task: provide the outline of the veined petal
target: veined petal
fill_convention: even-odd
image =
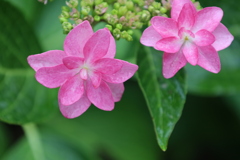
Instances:
[[[193,25],[195,21],[195,16],[197,13],[196,9],[192,3],[186,3],[185,5],[184,3],[183,9],[182,9],[178,18],[178,28],[180,28],[184,27],[186,30],[190,30]]]
[[[214,35],[210,32],[204,29],[199,31],[195,34],[195,36],[194,43],[199,46],[207,46],[212,44],[215,40],[215,39]]]
[[[214,73],[218,73],[219,72],[221,68],[220,59],[218,54],[216,50],[210,45],[211,46],[198,47],[199,56],[198,59],[198,65],[207,70]]]
[[[153,27],[162,37],[162,38],[169,37],[174,37],[178,35],[178,31],[177,22],[170,18],[163,17],[157,16],[156,16],[151,19],[151,23]]]
[[[108,58],[103,58],[101,59],[96,61],[93,65],[95,70],[104,74],[112,74],[120,70],[123,64],[122,63],[122,62],[116,59]]]
[[[183,47],[182,50],[185,57],[188,62],[192,65],[196,65],[198,61],[198,49],[196,45],[191,42],[186,42]]]
[[[84,64],[84,59],[79,57],[68,56],[68,57],[63,58],[63,60],[62,60],[64,65],[69,69],[74,69],[79,67]]]
[[[122,83],[131,78],[137,70],[138,68],[138,66],[134,64],[132,64],[128,62],[120,60],[117,61],[121,61],[123,65],[119,71],[113,74],[104,74],[102,75],[102,79],[103,79],[108,82],[111,83]]]
[[[77,101],[74,103],[70,105],[63,105],[60,101],[59,99],[59,104],[60,110],[64,117],[71,119],[71,118],[75,118],[81,115],[82,114],[90,107],[91,103],[87,97],[86,94],[83,94],[81,98]]]
[[[115,102],[117,102],[121,100],[124,90],[124,86],[123,83],[119,83],[113,84],[115,83],[110,83],[106,82],[110,89],[111,90],[114,101]]]
[[[204,29],[210,32],[214,31],[216,27],[220,24],[220,22],[223,16],[223,12],[221,8],[215,7],[207,7],[197,12],[196,18],[194,26],[192,27],[192,31],[195,33],[200,30]]]
[[[102,57],[105,58],[114,58],[116,53],[116,44],[115,40],[111,34],[110,37],[110,42],[107,54],[104,56]]]
[[[149,26],[151,27],[146,28],[143,33],[141,37],[140,41],[143,45],[148,46],[154,47],[157,42],[162,38],[160,34],[152,27],[154,26]]]
[[[60,86],[67,80],[76,74],[78,72],[75,70],[70,70],[62,64],[52,67],[45,67],[41,68],[37,71],[35,76],[36,76],[37,81],[46,87],[51,88],[55,88]]]
[[[107,84],[103,81],[101,81],[101,83],[98,88],[96,88],[93,86],[91,81],[87,81],[87,94],[88,98],[94,105],[100,109],[108,111],[110,111],[114,109],[114,100],[110,89]]]
[[[109,30],[105,29],[101,29],[99,30],[93,34],[93,35],[86,43],[83,50],[84,56],[87,61],[93,62],[103,57],[107,54],[109,47],[111,34],[110,34]]]
[[[184,5],[184,4],[188,3],[192,3],[191,0],[173,0],[172,2],[171,17],[173,20],[177,21],[181,11],[182,11],[182,9]]]
[[[233,36],[224,25],[220,23],[217,27],[212,33],[215,37],[215,42],[211,45],[217,50],[215,51],[219,51],[226,48],[227,47],[231,44],[234,38]]]
[[[84,92],[84,87],[83,80],[81,79],[79,74],[77,74],[69,79],[60,87],[59,94],[59,100],[62,105],[70,105],[74,103],[80,99]]]
[[[89,22],[88,21],[84,21],[70,31],[66,37],[65,41],[64,42],[64,51],[65,51],[67,55],[73,56],[77,56],[83,58],[83,48],[88,39],[93,35],[93,31],[91,26]]]
[[[30,66],[36,71],[41,68],[44,67],[52,67],[57,65],[62,64],[62,60],[66,55],[64,51],[58,50],[51,50],[40,54],[32,55],[28,56],[27,60]]]
[[[180,69],[186,65],[187,61],[183,53],[182,54],[182,50],[181,50],[178,52],[173,54],[164,52],[163,57],[163,76],[166,78],[172,78]]]
[[[102,74],[98,72],[93,72],[89,74],[89,76],[94,87],[97,88],[98,88],[102,80]]]
[[[178,52],[182,45],[184,41],[175,37],[167,37],[169,38],[164,38],[160,40],[156,43],[155,49],[170,53],[174,53]]]

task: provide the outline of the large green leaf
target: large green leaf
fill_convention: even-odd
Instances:
[[[40,121],[44,118],[52,114],[55,109],[57,105],[57,96],[55,91],[52,92],[48,89],[44,87],[37,83],[34,77],[34,72],[29,66],[26,59],[28,55],[33,54],[40,53],[41,49],[32,29],[28,24],[21,13],[7,2],[0,1],[0,19],[1,23],[0,28],[0,47],[1,51],[0,56],[0,119],[5,122],[17,124],[22,124],[30,122],[36,122]]]
[[[42,133],[41,131],[41,139],[46,160],[85,160],[87,159],[83,158],[79,151],[77,153],[76,149],[67,142],[62,140],[56,135],[50,132],[43,131]],[[26,138],[22,138],[9,150],[4,154],[1,160],[15,160],[19,159],[24,160],[33,160],[34,158],[30,147],[28,142]]]
[[[139,69],[137,73],[137,78],[139,83],[148,105],[153,121],[158,142],[158,143],[164,152],[167,148],[168,140],[173,130],[175,125],[179,119],[181,115],[184,104],[186,97],[186,87],[184,70],[179,71],[173,78],[169,79],[165,79],[162,75],[161,68],[162,70],[162,53],[155,50],[151,48],[141,46],[139,50],[137,57],[137,64],[139,65]]]

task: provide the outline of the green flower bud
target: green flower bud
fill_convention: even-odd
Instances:
[[[69,18],[70,17],[69,12],[66,11],[62,11],[62,14],[61,15],[66,18]]]
[[[66,6],[62,6],[62,11],[70,12],[70,8]]]
[[[159,2],[153,2],[152,5],[156,10],[160,9],[161,5]]]
[[[126,38],[130,35],[126,32],[128,31],[124,31],[122,32],[121,33],[121,38],[126,39],[128,39]]]
[[[116,27],[113,31],[113,36],[117,39],[119,39],[121,35],[121,31],[117,28]]]
[[[128,41],[133,41],[133,39],[131,35],[127,35],[129,36],[125,39]]]
[[[121,31],[122,27],[122,24],[116,24],[116,28],[120,29]]]
[[[109,25],[104,26],[107,28],[112,32],[112,27],[113,26]]]
[[[142,28],[143,24],[143,23],[137,21],[133,23],[133,26],[139,29]]]
[[[91,7],[83,7],[81,11],[81,13],[85,16],[87,16],[89,13],[91,9],[89,8]]]
[[[114,4],[114,9],[119,9],[121,5],[117,2],[115,3]]]
[[[129,10],[133,10],[134,8],[134,3],[131,1],[127,1],[126,4],[127,9]]]
[[[122,16],[126,14],[128,10],[126,6],[121,6],[118,11],[119,16]]]
[[[153,16],[160,16],[161,14],[162,13],[158,10],[154,10],[153,14],[152,12]]]
[[[59,17],[60,23],[67,22],[69,21],[64,17],[61,16]]]
[[[69,32],[73,27],[71,23],[69,22],[64,22],[63,21],[62,26],[64,30],[64,31],[68,31]]]
[[[95,5],[97,5],[103,2],[103,0],[95,0]]]
[[[71,17],[75,19],[79,18],[80,17],[79,13],[73,13]]]
[[[148,12],[150,11],[145,10],[144,9],[140,15],[140,17],[141,21],[145,22],[149,21],[149,20],[151,16],[152,15]]]
[[[127,31],[129,35],[132,35],[133,33],[133,31],[131,30],[129,30]]]
[[[161,7],[160,10],[161,13],[163,14],[167,12],[167,9],[163,7]]]
[[[148,9],[151,13],[152,12],[155,10],[153,6],[149,6]]]
[[[114,9],[110,12],[114,15],[117,15],[118,14],[118,10]]]
[[[67,6],[71,8],[76,8],[78,5],[78,0],[71,0],[68,2],[66,2]]]
[[[101,20],[101,17],[97,15],[95,15],[94,18],[94,20],[98,22],[99,21]]]
[[[107,19],[112,15],[108,13],[105,13],[103,16],[104,21],[105,20],[109,20]]]

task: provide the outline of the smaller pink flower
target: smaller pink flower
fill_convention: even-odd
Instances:
[[[116,48],[115,41],[108,29],[101,29],[94,33],[88,21],[84,21],[73,29],[66,37],[64,44],[64,51],[58,50],[53,50],[42,53],[43,54],[32,55],[28,57],[28,62],[32,68],[36,71],[36,78],[39,83],[49,88],[53,88],[60,87],[58,98],[61,113],[67,118],[74,118],[80,115],[86,111],[92,103],[93,104],[100,109],[108,111],[114,109],[114,102],[120,101],[124,90],[123,82],[131,78],[138,68],[138,66],[122,60],[114,59]]]
[[[151,19],[151,26],[144,31],[140,41],[144,45],[153,47],[157,50],[164,51],[163,58],[163,76],[166,78],[170,78],[174,76],[181,68],[185,66],[187,62],[193,65],[198,65],[207,70],[214,73],[218,73],[221,69],[220,60],[217,51],[224,49],[230,45],[233,40],[233,37],[226,27],[220,23],[223,15],[223,11],[217,7],[208,7],[201,10],[197,11],[193,4],[190,0],[172,0],[171,18],[156,16]]]

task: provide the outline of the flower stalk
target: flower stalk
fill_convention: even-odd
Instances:
[[[28,141],[33,154],[34,159],[37,160],[45,160],[44,152],[43,149],[42,144],[41,142],[39,133],[36,125],[32,123],[29,123],[22,126],[22,127],[26,136],[26,137]]]

